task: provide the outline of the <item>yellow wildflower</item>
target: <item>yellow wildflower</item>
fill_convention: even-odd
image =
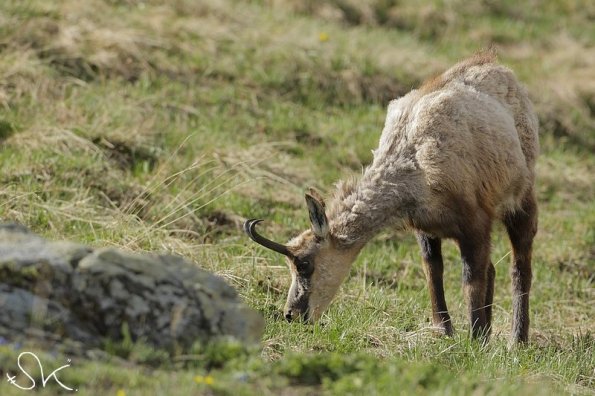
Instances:
[[[320,32],[319,35],[319,40],[320,42],[324,42],[328,41],[330,37],[329,36],[326,32]]]
[[[198,375],[194,377],[194,381],[199,384],[204,384],[211,385],[214,383],[214,379],[211,375],[203,376],[198,376]]]
[[[118,389],[120,390],[117,390],[116,395],[117,396],[126,396],[126,392],[122,389]]]

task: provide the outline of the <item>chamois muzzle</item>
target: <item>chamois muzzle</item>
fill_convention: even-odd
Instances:
[[[286,256],[291,257],[292,255],[286,246],[282,244],[277,243],[266,238],[257,233],[255,229],[257,224],[263,221],[262,219],[250,219],[245,222],[243,227],[245,231],[252,240],[261,245],[269,249]]]
[[[303,323],[310,323],[310,319],[309,310],[307,306],[303,311],[295,311],[291,309],[289,309],[284,312],[284,316],[287,322],[291,322],[295,319],[301,319]]]

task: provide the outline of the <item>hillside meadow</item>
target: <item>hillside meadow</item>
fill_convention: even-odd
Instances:
[[[17,357],[22,350],[35,350],[49,372],[72,357],[72,365],[58,377],[81,395],[259,394],[264,395],[363,394],[534,395],[595,394],[595,5],[589,0],[499,1],[328,0],[324,2],[288,0],[175,0],[166,2],[147,0],[5,0],[0,3],[0,221],[22,223],[49,239],[69,239],[96,247],[113,246],[136,252],[169,252],[182,255],[226,279],[250,306],[263,313],[267,324],[261,344],[250,348],[229,340],[196,347],[173,357],[130,339],[101,351],[73,351],[60,346],[0,344],[0,395],[26,394],[8,383],[5,374],[17,372]],[[281,257],[251,242],[240,229],[245,218],[264,218],[263,233],[283,242],[309,226],[303,193],[311,185],[330,196],[337,180],[359,174],[377,145],[388,102],[476,51],[491,47],[527,86],[540,120],[541,155],[536,168],[540,226],[534,249],[530,344],[510,351],[506,347],[511,324],[510,247],[502,226],[495,227],[491,257],[497,272],[492,340],[485,346],[470,340],[462,295],[459,253],[452,241],[444,244],[446,296],[457,333],[453,338],[438,338],[430,328],[431,307],[414,235],[385,230],[364,249],[326,316],[316,326],[284,322],[281,312],[291,277]],[[70,393],[51,381],[38,394]]]

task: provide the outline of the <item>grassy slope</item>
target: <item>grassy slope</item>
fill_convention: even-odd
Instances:
[[[0,220],[21,222],[47,237],[73,239],[96,246],[113,245],[136,251],[172,251],[226,277],[250,304],[264,313],[267,323],[261,351],[241,351],[221,345],[227,364],[218,364],[220,351],[198,351],[188,364],[162,362],[158,368],[149,368],[142,345],[128,346],[129,364],[115,359],[76,362],[63,381],[77,384],[82,395],[123,390],[130,394],[213,391],[276,394],[320,391],[381,393],[393,389],[430,393],[519,393],[593,392],[595,385],[594,295],[595,193],[595,90],[594,7],[590,1],[550,1],[537,7],[529,2],[486,2],[468,8],[464,2],[367,1],[363,3],[335,0],[323,5],[288,0],[243,2],[177,0],[165,6],[149,1],[7,1],[0,6]],[[382,127],[385,103],[461,58],[494,43],[502,61],[514,69],[532,93],[542,125],[542,155],[539,162],[540,231],[536,241],[532,303],[532,344],[526,349],[508,353],[505,347],[510,321],[511,303],[507,273],[509,246],[500,227],[494,235],[492,258],[497,263],[495,336],[488,346],[480,347],[467,339],[456,247],[445,244],[447,298],[459,334],[453,339],[436,339],[429,330],[429,301],[414,239],[408,234],[384,232],[363,251],[335,302],[320,326],[287,325],[278,315],[290,279],[278,256],[248,242],[237,227],[242,216],[267,218],[266,231],[283,241],[308,225],[302,197],[307,185],[329,192],[337,179],[356,173],[369,161]],[[0,368],[14,370],[18,349],[1,347]],[[198,383],[212,364],[213,385]],[[16,392],[2,381],[1,394]]]

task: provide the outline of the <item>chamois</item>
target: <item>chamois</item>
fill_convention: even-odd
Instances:
[[[528,338],[532,243],[537,230],[537,208],[534,191],[535,163],[539,148],[537,119],[525,88],[519,83],[511,70],[497,63],[493,53],[481,53],[461,62],[437,77],[389,104],[385,124],[372,162],[358,179],[339,182],[328,212],[320,195],[311,189],[305,195],[312,227],[284,245],[265,238],[256,232],[255,227],[262,220],[250,219],[243,228],[254,241],[287,257],[292,279],[284,313],[288,321],[302,315],[306,321],[316,321],[327,308],[360,251],[369,240],[385,227],[414,230],[421,249],[423,265],[431,300],[433,325],[443,334],[452,336],[453,330],[444,295],[441,239],[451,238],[458,244],[463,264],[463,287],[473,337],[486,340],[490,336],[495,269],[490,259],[490,236],[493,223],[499,219],[504,223],[512,245],[513,254],[511,272],[513,308],[511,344],[526,342]]]

